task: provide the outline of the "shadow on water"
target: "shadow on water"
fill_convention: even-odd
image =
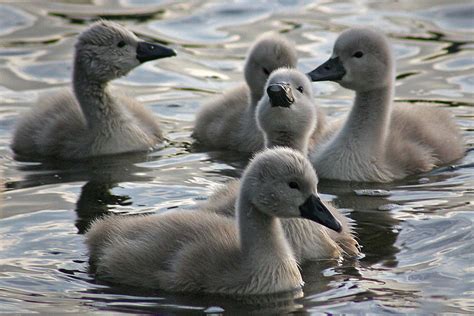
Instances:
[[[21,189],[44,185],[86,181],[101,178],[106,182],[112,183],[130,181],[149,181],[152,177],[144,175],[148,169],[135,165],[138,163],[149,161],[151,159],[155,160],[161,158],[156,156],[152,157],[144,153],[126,154],[110,157],[107,156],[97,157],[87,160],[69,161],[49,159],[51,160],[24,161],[19,163],[18,170],[27,175],[21,180],[6,182],[6,190]]]
[[[318,186],[321,193],[330,194],[336,197],[333,201],[340,209],[351,209],[352,212],[345,214],[354,221],[356,233],[364,255],[359,262],[363,265],[368,267],[380,262],[384,267],[391,268],[396,267],[398,263],[396,258],[399,248],[395,246],[401,227],[401,221],[394,216],[393,211],[399,212],[404,210],[415,211],[409,207],[396,204],[391,198],[393,190],[405,189],[417,191],[420,183],[443,183],[452,178],[458,170],[470,169],[474,166],[473,162],[465,164],[454,164],[437,168],[425,174],[412,176],[401,180],[389,183],[356,183],[327,180],[322,180]],[[367,191],[369,194],[357,194],[356,191]],[[473,150],[468,148],[467,153]],[[380,193],[370,194],[373,191]]]
[[[82,187],[80,196],[77,202],[75,211],[77,214],[77,219],[75,224],[78,229],[78,234],[84,234],[92,221],[109,213],[112,208],[117,205],[123,206],[132,204],[131,197],[127,195],[114,195],[110,190],[118,184],[115,183],[107,182],[103,180],[91,180]]]
[[[340,208],[353,210],[347,216],[354,220],[355,224],[355,230],[359,242],[362,246],[362,252],[364,256],[361,260],[361,264],[370,265],[383,261],[384,265],[390,267],[397,266],[396,255],[399,249],[394,246],[398,235],[396,227],[401,223],[388,211],[380,211],[380,208],[391,203],[385,196],[363,196],[355,194],[355,190],[386,190],[388,196],[391,189],[395,187],[394,183],[390,184],[354,183],[324,180],[320,182],[319,189],[321,193],[331,194],[336,196],[333,202]]]
[[[216,295],[185,293],[171,293],[162,291],[116,285],[106,284],[107,287],[100,289],[95,289],[84,292],[84,298],[88,298],[94,294],[94,300],[109,303],[114,302],[103,309],[106,311],[138,313],[151,313],[155,314],[163,313],[168,314],[174,310],[183,313],[183,308],[186,315],[202,315],[203,311],[208,314],[218,315],[224,311],[227,313],[272,315],[292,313],[299,310],[303,307],[298,301],[303,295],[302,289],[268,295],[254,295],[244,296],[234,295],[230,296],[226,295]],[[118,294],[121,299],[116,299]]]
[[[150,160],[150,156],[146,153],[139,154],[129,154],[111,157],[98,157],[89,160],[77,161],[48,160],[20,165],[18,169],[27,175],[22,179],[5,183],[6,190],[14,190],[49,185],[77,182],[86,182],[81,191],[75,210],[77,214],[76,226],[80,234],[84,233],[92,220],[106,214],[117,205],[124,206],[133,204],[129,195],[115,195],[110,191],[121,182],[149,182],[153,180],[152,176],[147,175],[148,169],[135,165]],[[154,161],[160,157],[153,157]]]

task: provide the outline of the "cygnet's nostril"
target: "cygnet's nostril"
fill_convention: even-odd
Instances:
[[[324,68],[326,70],[330,70],[331,68],[331,67],[326,65]]]

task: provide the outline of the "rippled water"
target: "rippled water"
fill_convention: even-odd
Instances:
[[[192,151],[190,136],[194,115],[200,103],[241,81],[243,60],[247,48],[257,35],[269,29],[284,33],[297,44],[301,70],[308,70],[327,58],[337,34],[348,26],[368,24],[382,28],[393,40],[398,61],[397,99],[401,101],[424,102],[447,108],[455,115],[470,149],[474,143],[473,95],[474,91],[474,6],[471,1],[366,1],[303,1],[291,0],[269,1],[146,1],[140,0],[64,1],[1,1],[0,6],[0,169],[5,188],[0,197],[0,312],[15,313],[38,312],[121,312],[200,313],[215,305],[229,311],[287,312],[291,311],[340,313],[349,312],[398,313],[416,312],[456,312],[474,313],[474,251],[473,247],[474,151],[470,151],[457,168],[444,168],[391,184],[375,185],[321,181],[320,189],[326,199],[334,200],[354,221],[364,254],[363,258],[335,263],[315,264],[304,268],[304,297],[296,299],[274,298],[254,298],[252,302],[209,296],[190,296],[97,284],[87,272],[87,254],[82,234],[91,219],[107,212],[128,213],[159,212],[174,208],[191,208],[218,184],[240,174],[246,162],[245,157],[230,153]],[[40,95],[70,84],[72,48],[77,33],[98,16],[118,19],[141,36],[169,43],[177,49],[179,57],[145,64],[114,84],[147,104],[163,122],[170,144],[155,152],[80,163],[14,162],[9,146],[14,124],[21,112],[32,106]],[[332,83],[313,84],[319,102],[333,117],[349,111],[352,94]]]

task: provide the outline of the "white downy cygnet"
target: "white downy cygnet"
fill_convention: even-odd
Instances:
[[[144,62],[176,55],[175,51],[161,45],[144,42],[120,25],[109,21],[101,20],[92,25],[79,35],[75,48],[75,53],[72,83],[73,92],[67,89],[55,95],[44,98],[32,109],[18,120],[11,147],[17,156],[35,157],[39,156],[66,159],[81,159],[94,156],[149,150],[163,140],[162,132],[151,111],[136,101],[109,89],[108,85],[110,81],[123,76]]]
[[[389,42],[382,33],[368,28],[353,28],[342,33],[336,41],[331,58],[326,62],[308,74],[313,81],[329,80],[338,82],[343,87],[354,90],[356,94],[354,104],[343,126],[325,143],[320,145],[312,155],[311,159],[321,178],[355,181],[386,182],[403,178],[411,174],[429,171],[437,166],[455,161],[463,156],[465,152],[462,138],[459,129],[448,112],[442,109],[425,106],[403,105],[393,106],[395,71],[395,62]]]
[[[225,92],[220,96],[203,105],[196,117],[193,136],[199,143],[207,148],[233,150],[243,152],[255,152],[263,148],[264,143],[262,133],[257,129],[255,118],[255,110],[258,102],[264,93],[265,84],[271,72],[280,67],[296,67],[297,59],[295,49],[283,36],[275,34],[264,34],[253,44],[248,53],[244,69],[245,83],[235,88]]]
[[[271,74],[266,86],[266,93],[258,103],[257,112],[257,122],[264,135],[266,148],[271,148],[278,146],[287,146],[299,151],[306,155],[311,138],[317,139],[320,133],[316,123],[319,119],[313,99],[311,84],[308,77],[296,70],[290,69],[278,69]],[[299,219],[283,219],[282,224],[285,234],[298,262],[303,263],[307,261],[336,258],[344,253],[350,256],[355,256],[359,254],[359,246],[353,235],[348,219],[330,204],[326,203],[331,212],[342,224],[342,232],[335,232],[312,222]],[[234,180],[227,183],[212,194],[209,199],[200,205],[200,209],[204,212],[211,212],[231,217],[235,215],[235,204],[239,192],[240,180]]]
[[[303,218],[314,221],[336,231],[341,231],[341,225],[319,198],[317,192],[317,177],[309,161],[300,153],[288,148],[274,148],[257,154],[245,170],[239,191],[236,219],[198,211],[173,211],[151,216],[111,216],[95,221],[86,236],[92,266],[99,278],[122,284],[164,289],[169,291],[232,294],[268,294],[289,291],[300,288],[303,282],[295,257],[284,235],[279,218]]]

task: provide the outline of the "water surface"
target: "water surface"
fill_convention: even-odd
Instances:
[[[446,108],[454,114],[470,149],[474,143],[473,95],[474,91],[474,5],[469,1],[296,1],[145,1],[139,0],[5,2],[0,3],[0,154],[3,191],[0,196],[0,313],[52,313],[153,312],[183,314],[219,311],[209,307],[219,307],[228,312],[238,311],[332,313],[357,312],[387,313],[436,312],[474,313],[474,252],[472,240],[474,185],[474,152],[470,151],[456,168],[444,168],[389,184],[354,184],[321,180],[320,189],[325,199],[334,201],[354,222],[364,255],[358,259],[313,264],[304,268],[305,287],[303,297],[255,297],[247,300],[210,296],[180,295],[97,283],[89,273],[83,233],[92,219],[106,213],[157,213],[177,208],[183,211],[191,209],[220,183],[240,175],[247,159],[235,153],[193,151],[190,134],[195,113],[201,103],[240,82],[246,50],[258,34],[270,30],[283,33],[294,41],[300,57],[299,68],[305,72],[327,59],[338,33],[350,26],[369,24],[384,29],[393,43],[397,58],[397,101],[410,102],[414,108],[420,103]],[[152,153],[97,159],[87,162],[15,162],[9,148],[13,127],[20,114],[35,104],[38,97],[70,84],[72,50],[76,35],[97,17],[117,19],[141,36],[165,42],[177,49],[179,57],[147,63],[113,84],[146,104],[162,120],[169,144]],[[353,94],[332,83],[313,84],[318,103],[334,118],[348,112]],[[384,190],[384,194],[368,195],[356,190]]]

